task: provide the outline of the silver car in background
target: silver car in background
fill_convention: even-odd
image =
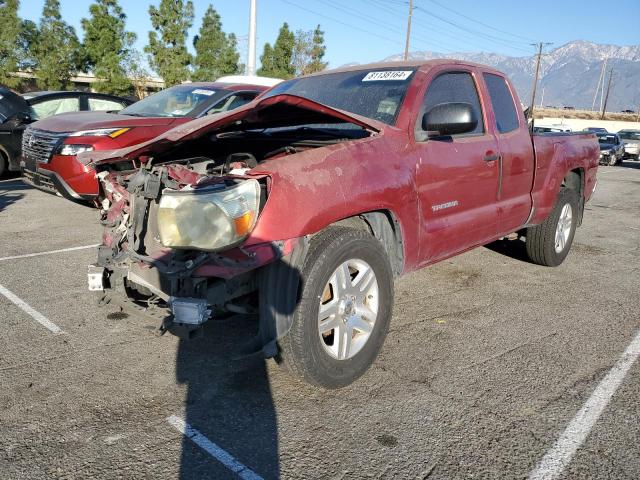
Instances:
[[[635,160],[640,160],[640,130],[628,129],[618,131],[618,135],[623,143],[624,149],[624,157],[622,158],[627,158]]]

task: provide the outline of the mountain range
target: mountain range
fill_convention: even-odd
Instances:
[[[597,44],[581,40],[573,41],[544,53],[541,62],[541,73],[536,98],[536,105],[554,106],[558,107],[571,106],[577,109],[591,109],[594,101],[594,97],[605,59],[608,79],[610,68],[613,68],[613,80],[607,106],[607,111],[617,111],[628,109],[637,111],[640,107],[640,45],[624,46]],[[460,52],[445,54],[429,51],[410,52],[409,59],[420,60],[451,58],[489,65],[505,73],[510,77],[524,105],[531,102],[531,89],[535,72],[536,56],[514,57],[493,53],[480,52],[476,53]],[[402,60],[402,53],[385,58],[384,61]],[[599,109],[600,95],[594,108]]]

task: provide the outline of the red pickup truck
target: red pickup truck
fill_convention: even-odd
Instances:
[[[89,288],[100,292],[102,303],[114,303],[163,319],[162,329],[190,337],[210,318],[230,312],[259,313],[259,349],[309,383],[328,388],[345,386],[364,373],[379,352],[391,320],[395,277],[506,236],[524,238],[531,262],[556,267],[566,258],[586,204],[595,189],[599,150],[594,134],[530,134],[513,86],[502,73],[481,65],[446,60],[368,65],[330,71],[283,82],[255,101],[225,115],[194,120],[145,143],[122,150],[82,154],[82,161],[95,165],[104,191],[102,222],[105,229],[96,264],[89,267]]]

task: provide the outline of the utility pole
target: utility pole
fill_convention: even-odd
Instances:
[[[613,74],[613,68],[610,69],[609,79],[607,87],[606,94],[604,100],[604,105],[602,109],[601,118],[602,121],[605,117],[605,113],[608,100],[611,87],[612,80]]]
[[[250,17],[249,28],[248,51],[248,55],[246,71],[246,75],[252,76],[256,76],[256,12],[257,8],[256,4],[257,0],[250,0]]]
[[[407,27],[406,36],[406,40],[404,54],[404,61],[408,60],[410,41],[411,29],[413,9],[413,0],[409,0],[409,9]]]
[[[599,109],[602,110],[603,106],[605,91],[606,70],[607,59],[605,59],[605,64],[604,66],[605,70],[603,74],[600,97],[600,105]]]
[[[533,118],[533,112],[535,105],[535,100],[538,80],[543,47],[552,44],[550,43],[546,43],[540,42],[536,44],[532,44],[530,45],[538,47],[538,50],[536,64],[536,68],[534,78],[532,91],[532,95],[529,112],[529,118]]]
[[[600,91],[601,84],[603,84],[604,79],[605,75],[607,60],[607,58],[605,58],[602,67],[596,89],[592,106],[592,111],[595,111],[595,107],[596,101]]]

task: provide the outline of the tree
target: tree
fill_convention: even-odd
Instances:
[[[124,69],[127,76],[133,85],[135,96],[139,99],[145,98],[147,91],[146,86],[151,76],[147,69],[145,68],[142,53],[134,48],[128,50],[124,63]]]
[[[10,75],[17,70],[19,60],[17,55],[19,42],[21,22],[18,16],[18,10],[19,4],[18,0],[0,0],[0,83],[11,87],[15,87],[19,84],[20,79]]]
[[[193,42],[196,53],[194,62],[195,70],[191,79],[198,81],[212,81],[221,76],[238,73],[239,54],[237,50],[237,41],[234,34],[226,35],[222,30],[221,18],[211,4],[205,13],[201,27]]]
[[[311,61],[308,67],[308,71],[305,73],[314,73],[326,69],[328,63],[323,61],[324,56],[326,52],[326,48],[324,44],[324,31],[320,30],[320,25],[317,26],[313,33],[311,53]]]
[[[263,54],[261,57],[261,67],[257,74],[261,75],[285,79],[293,78],[296,72],[292,62],[293,53],[295,45],[295,35],[289,28],[288,24],[285,22],[279,31],[279,34],[273,47],[269,43],[265,44]]]
[[[125,95],[130,92],[132,85],[125,72],[124,64],[130,49],[135,41],[136,35],[125,30],[125,24],[126,16],[116,0],[98,0],[89,7],[91,17],[82,19],[82,27],[84,31],[84,51],[87,61],[87,65],[93,72],[94,76],[101,80],[94,84],[96,90],[100,92]]]
[[[35,55],[39,37],[39,32],[37,24],[30,20],[21,20],[20,35],[18,41],[18,70],[35,70],[37,63]]]
[[[70,84],[70,79],[80,66],[81,62],[80,44],[76,36],[74,28],[63,21],[60,12],[60,4],[58,0],[45,0],[42,17],[40,21],[38,39],[34,51],[37,82],[38,86],[43,89],[63,90]]]
[[[194,16],[193,4],[190,0],[185,3],[181,0],[161,0],[159,9],[152,5],[149,9],[152,25],[155,31],[149,32],[149,44],[145,48],[145,52],[150,54],[149,60],[152,67],[164,80],[167,86],[177,84],[189,78],[189,68],[192,58],[186,47],[186,40],[189,29],[192,25]]]
[[[319,24],[314,31],[297,31],[295,37],[295,44],[292,59],[292,65],[295,70],[295,76],[306,75],[324,70],[328,64],[322,60],[325,53],[324,38],[324,33],[320,28]]]

